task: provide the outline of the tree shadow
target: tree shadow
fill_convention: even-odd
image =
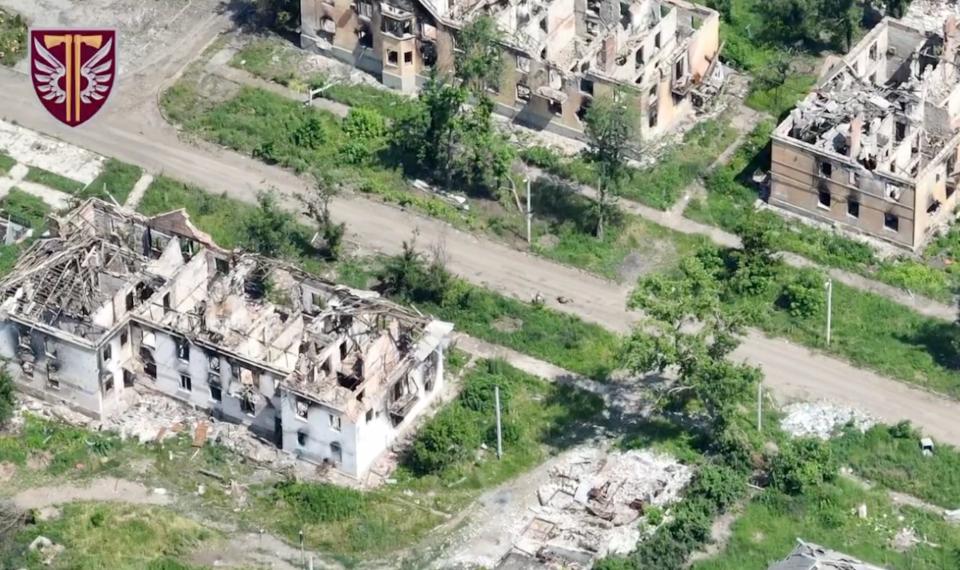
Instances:
[[[923,323],[915,333],[911,334],[898,335],[898,339],[906,343],[924,348],[937,364],[951,370],[960,370],[960,350],[958,350],[957,323],[928,321]]]

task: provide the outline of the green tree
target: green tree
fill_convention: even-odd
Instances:
[[[16,400],[13,379],[7,370],[4,368],[0,370],[0,426],[5,425],[11,418],[14,412]]]
[[[293,228],[295,223],[292,215],[281,208],[273,191],[261,191],[258,195],[258,208],[247,215],[243,222],[244,243],[246,247],[263,255],[274,257],[290,253],[290,237],[293,233]]]
[[[428,80],[421,91],[417,110],[399,121],[394,138],[394,147],[436,179],[444,182],[446,187],[450,187],[454,171],[453,156],[459,140],[461,117],[461,111],[467,97],[465,89],[438,76],[434,73]]]
[[[736,263],[736,268],[732,277],[732,285],[736,291],[752,294],[760,294],[770,285],[780,262],[777,256],[776,244],[778,237],[775,230],[766,218],[756,215],[749,215],[736,227],[736,232],[741,241],[741,249],[733,254],[733,258]]]
[[[910,3],[910,0],[885,0],[884,4],[885,8],[886,14],[898,18],[902,18],[906,10]]]
[[[516,156],[514,148],[505,137],[495,129],[492,123],[493,102],[488,97],[482,97],[470,112],[466,114],[461,123],[461,138],[463,150],[461,157],[459,171],[472,189],[490,198],[496,198],[496,192],[507,177]]]
[[[382,290],[385,294],[397,296],[411,302],[427,302],[442,303],[445,294],[453,283],[453,277],[446,269],[442,254],[438,251],[434,253],[432,260],[428,262],[424,255],[416,250],[415,241],[403,241],[401,253],[388,258],[377,275]]]
[[[596,166],[598,174],[597,197],[596,203],[597,213],[597,237],[603,240],[606,221],[613,206],[613,202],[626,171],[627,148],[634,129],[634,117],[629,108],[622,99],[618,101],[616,97],[598,96],[592,103],[585,116],[585,132],[588,143],[587,155]]]
[[[636,373],[663,372],[669,368],[676,369],[678,380],[666,389],[659,400],[660,404],[701,410],[707,417],[713,434],[718,434],[727,426],[737,405],[749,397],[760,378],[758,369],[729,361],[725,358],[736,348],[743,326],[742,317],[723,310],[720,297],[722,289],[716,275],[722,270],[722,262],[713,250],[705,250],[683,260],[677,273],[669,276],[654,276],[643,280],[631,296],[629,306],[645,311],[651,318],[627,337],[622,350],[624,366]]]
[[[468,87],[475,97],[480,98],[486,97],[487,88],[499,85],[503,66],[501,44],[501,33],[495,21],[488,15],[481,15],[467,24],[459,33],[457,39],[457,52],[455,60],[456,75]]]
[[[331,180],[318,176],[316,180],[315,191],[308,195],[299,197],[305,207],[307,215],[316,223],[320,247],[327,258],[335,260],[340,257],[346,228],[345,223],[334,223],[330,211],[330,202],[339,192],[339,185]]]

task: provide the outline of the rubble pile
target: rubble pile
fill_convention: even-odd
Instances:
[[[830,438],[841,428],[849,424],[862,432],[868,429],[877,423],[875,418],[855,408],[833,404],[828,402],[802,402],[785,406],[782,411],[784,416],[781,422],[781,428],[795,437],[815,437],[825,440]]]
[[[954,1],[934,0],[913,0],[909,5],[905,15],[901,20],[911,26],[927,31],[935,31],[941,28],[946,18],[950,16],[960,17],[960,4]]]
[[[644,450],[635,450],[606,454],[597,450],[586,450],[551,470],[549,480],[537,490],[538,505],[532,508],[533,518],[524,520],[514,547],[515,551],[536,557],[542,561],[558,563],[567,568],[588,568],[593,559],[610,553],[621,554],[633,549],[640,537],[639,521],[648,505],[661,506],[673,502],[692,477],[692,470],[671,457]]]
[[[227,422],[220,422],[206,413],[192,408],[163,395],[140,391],[135,402],[131,403],[123,412],[102,422],[93,422],[92,427],[117,432],[123,440],[133,438],[142,443],[165,440],[185,432],[191,434],[198,446],[202,445],[207,441],[215,442],[256,462],[278,465],[292,463],[293,459],[280,451],[277,447],[254,436],[247,427]]]

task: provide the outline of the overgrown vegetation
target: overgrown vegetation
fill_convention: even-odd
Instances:
[[[685,134],[682,144],[672,148],[651,167],[643,169],[627,167],[619,191],[619,195],[661,210],[667,210],[675,204],[687,186],[706,173],[707,169],[727,146],[735,140],[736,132],[729,124],[724,116],[700,123]],[[593,165],[582,156],[566,158],[551,149],[540,146],[532,146],[521,151],[521,157],[527,162],[541,168],[550,173],[575,182],[595,186],[598,182],[598,175]]]
[[[36,167],[31,166],[23,179],[29,182],[33,182],[69,194],[76,194],[85,188],[84,184],[61,175]]]
[[[942,443],[936,447],[932,456],[926,456],[921,453],[919,444],[922,433],[906,422],[891,426],[878,425],[863,433],[851,428],[831,442],[835,450],[835,455],[862,477],[886,488],[909,494],[947,509],[955,509],[960,503],[960,481],[955,475],[960,467],[960,454],[956,449]]]
[[[6,9],[0,8],[0,64],[7,66],[13,66],[25,55],[27,46],[27,22],[18,14]]]
[[[532,355],[572,371],[602,380],[615,368],[619,337],[598,325],[587,323],[573,316],[506,297],[489,290],[474,286],[448,273],[439,257],[428,259],[408,243],[402,254],[386,260],[378,277],[384,291],[395,298],[413,305],[442,319],[454,322],[458,329],[482,339]]]
[[[99,176],[78,194],[81,199],[95,197],[111,202],[111,198],[119,204],[124,204],[135,185],[142,175],[142,171],[140,167],[123,162],[109,157],[105,162]]]
[[[11,564],[10,568],[29,567],[43,567],[41,553],[28,551],[27,546],[38,536],[43,536],[66,548],[54,558],[52,567],[66,569],[107,568],[121,570],[201,570],[180,560],[203,542],[212,538],[215,534],[197,523],[178,515],[169,509],[140,507],[118,503],[76,503],[64,506],[63,515],[55,520],[43,521],[31,526],[16,536],[14,548],[4,556],[4,564]]]
[[[960,228],[955,228],[931,242],[920,260],[907,256],[880,260],[870,246],[835,231],[829,231],[784,218],[771,211],[756,211],[753,206],[759,197],[750,179],[756,170],[769,168],[769,140],[773,122],[765,121],[758,125],[728,163],[718,168],[706,178],[705,185],[708,192],[706,198],[692,201],[683,214],[689,218],[733,232],[746,223],[763,226],[776,236],[777,249],[799,254],[817,263],[850,271],[944,302],[952,302],[955,292],[960,286],[960,269],[952,261],[960,258]]]
[[[25,225],[33,229],[35,234],[39,235],[46,226],[46,217],[51,211],[50,207],[40,198],[16,188],[12,188],[0,201],[0,209],[15,222]]]

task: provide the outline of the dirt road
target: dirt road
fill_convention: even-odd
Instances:
[[[619,332],[626,332],[638,316],[625,310],[627,287],[510,248],[490,240],[463,232],[435,220],[362,198],[341,197],[332,204],[333,216],[347,224],[350,239],[366,249],[392,254],[401,250],[401,243],[417,231],[421,245],[443,242],[451,270],[472,282],[527,301],[539,290],[548,301],[562,295],[573,301],[555,307]],[[155,111],[130,112],[131,104],[109,107],[83,128],[71,129],[58,124],[40,107],[25,76],[7,69],[0,69],[0,87],[5,95],[0,113],[6,118],[105,155],[143,166],[153,173],[162,173],[238,199],[253,203],[257,190],[271,186],[288,198],[305,189],[305,184],[292,173],[210,145],[195,146],[179,140],[175,129],[156,120]],[[753,333],[735,354],[763,367],[767,384],[780,398],[826,398],[836,402],[853,405],[891,422],[909,418],[933,436],[960,446],[960,403],[934,396],[792,344]],[[141,109],[147,109],[157,93],[145,93]],[[158,86],[164,82],[155,80],[149,84]]]

